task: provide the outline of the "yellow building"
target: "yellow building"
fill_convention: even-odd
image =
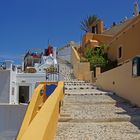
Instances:
[[[103,29],[104,26],[102,21],[100,21],[93,26],[94,30],[100,32],[92,33],[87,33],[83,36],[82,45],[83,50],[86,48],[95,48],[99,46],[101,44],[105,44],[109,46],[108,52],[108,56],[110,60],[118,60],[118,64],[120,64],[130,59],[139,54],[140,54],[140,38],[139,40],[140,32],[140,15],[136,16],[135,16],[130,19],[122,21],[122,22],[116,25],[115,24],[109,29],[104,31]]]
[[[140,76],[135,76],[131,73],[139,71],[134,66],[132,59],[136,56],[140,55],[140,14],[139,14],[137,9],[134,8],[134,11],[135,15],[131,18],[122,20],[119,24],[113,23],[112,27],[106,30],[104,30],[104,25],[102,21],[101,20],[94,24],[92,30],[93,28],[92,33],[86,33],[83,37],[82,41],[82,45],[81,47],[84,52],[86,48],[93,48],[93,49],[101,45],[101,44],[105,44],[109,47],[107,51],[108,57],[111,61],[116,60],[118,61],[118,67],[115,68],[105,72],[101,73],[100,73],[98,69],[98,74],[96,74],[96,79],[94,76],[93,78],[93,73],[90,69],[89,63],[81,62],[77,52],[76,52],[73,47],[72,56],[72,62],[75,76],[79,79],[85,80],[94,81],[96,85],[103,89],[109,90],[114,92],[120,96],[128,100],[132,103],[136,105],[140,106],[140,93],[139,95],[140,87]]]
[[[110,46],[109,48],[108,55],[111,60],[113,59],[117,59],[119,64],[120,64],[134,57],[135,56],[140,54],[140,38],[139,40],[140,34],[140,15],[139,15],[135,17],[134,17],[127,23],[125,27],[116,34],[115,34],[111,40],[108,44]]]

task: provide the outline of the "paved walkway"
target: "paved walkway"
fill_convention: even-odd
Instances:
[[[69,66],[69,70],[70,69],[67,74],[68,65],[63,64],[63,68],[61,69],[63,73],[67,73],[65,79],[65,96],[63,106],[61,109],[61,112],[58,125],[56,137],[55,139],[58,140],[140,140],[140,108],[138,108],[130,104],[125,100],[112,93],[104,92],[100,90],[99,90],[93,85],[89,83],[82,81],[75,80],[74,77],[70,79],[72,70]]]

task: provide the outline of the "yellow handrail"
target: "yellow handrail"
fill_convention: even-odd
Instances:
[[[58,82],[57,87],[54,92],[50,95],[48,99],[45,96],[45,94],[40,94],[40,91],[43,92],[46,90],[44,85],[47,85],[44,83],[42,83],[36,88],[31,101],[28,108],[24,119],[20,130],[18,135],[17,140],[53,140],[55,135],[56,129],[57,124],[59,115],[59,110],[60,104],[62,100],[64,95],[63,91],[64,83],[62,82]]]

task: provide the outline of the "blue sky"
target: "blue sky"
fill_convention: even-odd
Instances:
[[[0,62],[4,59],[13,59],[17,63],[19,63],[21,57],[28,49],[33,48],[43,48],[47,47],[48,40],[56,47],[60,47],[62,46],[71,40],[75,40],[75,41],[79,42],[81,37],[84,32],[80,30],[80,21],[89,15],[96,15],[101,18],[105,22],[105,26],[108,27],[114,22],[118,22],[126,16],[131,17],[133,13],[133,4],[136,0],[0,0]]]

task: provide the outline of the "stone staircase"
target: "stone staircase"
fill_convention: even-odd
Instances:
[[[72,68],[63,63],[61,69],[62,73],[66,74],[64,81],[65,81],[65,95],[63,105],[61,109],[60,117],[59,119],[57,131],[55,139],[58,140],[140,140],[140,108],[132,105],[130,103],[114,94],[114,93],[102,91],[98,89],[95,85],[87,82],[74,79],[72,76],[71,78]]]

